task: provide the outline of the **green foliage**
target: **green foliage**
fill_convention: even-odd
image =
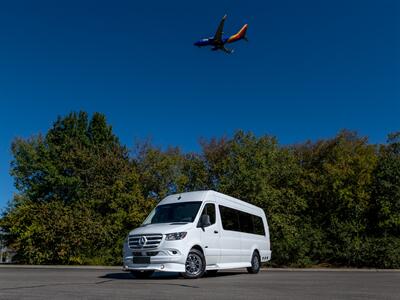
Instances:
[[[81,112],[58,118],[46,135],[14,140],[12,147],[13,159],[10,170],[19,191],[0,220],[0,226],[10,232],[8,243],[18,251],[18,260],[23,263],[92,264],[120,264],[122,243],[128,231],[139,225],[158,201],[172,193],[196,190],[213,189],[247,201],[263,208],[269,220],[273,258],[270,264],[276,266],[309,266],[315,264],[324,264],[350,266],[400,268],[400,133],[391,134],[386,145],[373,145],[353,132],[343,131],[333,138],[291,146],[280,146],[276,138],[238,131],[232,138],[217,138],[201,142],[202,153],[183,153],[179,148],[170,147],[164,150],[146,142],[138,144],[133,155],[120,143],[103,115],[96,113],[90,118],[86,113]]]
[[[45,203],[33,202],[26,199],[15,199],[16,206],[6,219],[9,231],[17,237],[12,246],[18,249],[19,261],[26,263],[38,264],[43,263],[74,264],[79,264],[86,263],[88,258],[96,256],[95,249],[91,246],[101,244],[107,234],[98,219],[95,218],[90,210],[82,204],[66,205],[60,201],[52,201]]]
[[[245,133],[238,131],[231,140],[212,140],[208,143],[203,142],[203,150],[207,167],[209,171],[210,181],[214,189],[247,201],[263,208],[268,216],[271,235],[271,241],[275,264],[295,264],[302,259],[306,251],[304,243],[299,243],[302,235],[303,224],[301,217],[307,206],[305,199],[298,195],[295,189],[298,183],[300,172],[299,165],[291,150],[279,147],[275,138],[267,136],[259,138],[250,133]]]
[[[13,142],[12,151],[14,156],[11,173],[21,194],[15,198],[3,221],[5,228],[13,235],[12,245],[17,249],[21,261],[32,263],[87,263],[98,257],[102,257],[102,263],[120,263],[121,245],[128,229],[139,225],[154,204],[151,200],[147,201],[143,196],[136,167],[129,160],[127,149],[121,145],[106,122],[104,116],[96,113],[90,120],[85,112],[71,114],[64,118],[58,118],[45,137],[38,136],[25,140],[17,139]]]
[[[379,153],[379,161],[374,175],[373,196],[374,200],[371,207],[371,220],[373,221],[370,228],[373,234],[386,236],[390,235],[400,237],[400,152],[400,132],[389,135],[388,143],[386,146],[382,146]]]
[[[165,152],[158,148],[154,147],[147,142],[137,145],[137,147],[134,159],[140,174],[140,181],[145,195],[158,201],[162,200],[166,196],[174,193],[205,189],[208,187],[207,180],[208,174],[205,168],[204,163],[200,156],[194,153],[182,154],[179,148],[168,148]]]
[[[301,192],[307,199],[309,206],[307,212],[314,228],[319,228],[323,230],[323,239],[326,246],[319,249],[321,253],[316,253],[314,259],[318,261],[326,261],[328,256],[334,259],[328,261],[335,264],[354,265],[358,256],[362,255],[362,238],[366,230],[368,209],[370,205],[370,188],[377,159],[374,146],[368,145],[366,139],[357,137],[355,133],[343,131],[332,140],[320,141],[314,144],[308,143],[296,149],[303,171],[301,186]]]

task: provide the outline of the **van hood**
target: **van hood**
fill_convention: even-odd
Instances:
[[[166,234],[170,233],[186,231],[190,229],[193,225],[193,223],[161,223],[157,224],[149,224],[145,226],[139,227],[129,232],[130,235],[137,234]]]

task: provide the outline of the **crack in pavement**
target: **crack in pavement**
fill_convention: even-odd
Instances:
[[[44,284],[25,286],[23,286],[7,288],[0,288],[0,291],[14,290],[23,289],[27,289],[38,288],[56,286],[80,285],[85,285],[100,284],[117,281],[118,280],[114,280],[110,279],[109,280],[105,280],[96,282],[89,282],[69,283],[64,283]],[[183,284],[163,283],[158,283],[158,285],[174,286],[178,286],[188,288],[200,288],[197,286],[187,285]],[[153,285],[154,283],[139,282],[137,283],[129,283],[132,284],[138,284],[142,285],[145,284],[149,284]]]

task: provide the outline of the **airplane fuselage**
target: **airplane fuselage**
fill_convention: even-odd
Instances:
[[[220,41],[222,42],[216,41],[215,42],[214,38],[205,38],[201,39],[194,43],[195,46],[203,47],[204,46],[222,46],[227,43],[227,41],[230,39],[227,37],[222,37],[224,38]]]
[[[217,41],[213,38],[212,37],[208,38],[205,38],[201,39],[194,43],[194,45],[200,47],[207,46],[220,47],[226,44],[227,43],[232,43],[237,41],[245,37],[243,37],[232,39],[232,36],[227,37],[225,36],[220,40],[222,41]]]

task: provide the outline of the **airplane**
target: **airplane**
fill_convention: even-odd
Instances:
[[[221,50],[229,54],[233,53],[234,51],[225,47],[225,44],[232,43],[238,41],[242,39],[248,41],[246,37],[246,32],[249,24],[245,24],[236,34],[228,37],[223,36],[223,31],[225,19],[228,17],[225,15],[220,22],[220,23],[214,36],[212,37],[201,39],[193,44],[196,46],[201,47],[208,46],[212,46],[213,51]]]

